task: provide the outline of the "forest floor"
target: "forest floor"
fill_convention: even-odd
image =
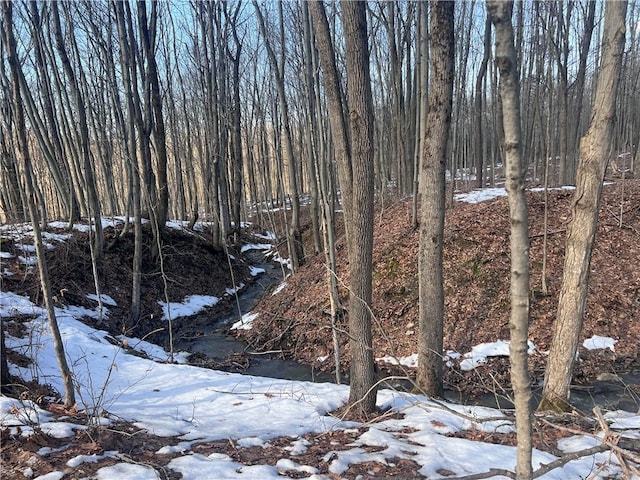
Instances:
[[[576,385],[591,383],[606,374],[618,375],[640,369],[639,346],[640,326],[640,180],[626,180],[623,201],[620,180],[604,187],[592,263],[585,319],[573,381]],[[464,354],[480,343],[509,339],[509,217],[506,197],[478,203],[457,202],[446,214],[444,261],[446,316],[444,350]],[[157,318],[163,314],[157,299],[181,302],[187,294],[215,295],[221,300],[208,311],[213,316],[230,310],[235,299],[224,291],[231,285],[255,281],[249,266],[236,251],[231,264],[225,251],[211,247],[205,231],[170,230],[164,244],[164,274],[151,262],[143,264],[142,319],[133,325],[128,313],[133,248],[132,233],[120,238],[117,229],[107,228],[105,254],[99,265],[101,289],[116,301],[102,327],[114,336],[121,334],[166,344],[165,334],[157,331]],[[233,331],[247,341],[254,352],[271,352],[330,373],[334,369],[327,289],[327,271],[323,253],[314,254],[309,223],[304,227],[306,262],[296,275],[289,276],[278,295],[265,295],[254,311],[259,313],[251,329]],[[408,358],[417,351],[418,313],[417,258],[419,235],[412,227],[411,199],[400,199],[377,206],[374,231],[374,349],[376,357]],[[565,234],[570,215],[572,190],[551,190],[548,199],[549,210],[546,270],[547,293],[542,292],[544,193],[528,191],[531,250],[531,311],[530,338],[537,348],[529,358],[535,386],[541,383],[551,338],[562,274]],[[76,232],[47,254],[56,305],[95,305],[85,294],[95,292],[87,232]],[[455,362],[445,370],[445,387],[467,399],[476,395],[509,390],[508,358],[490,356],[485,364],[465,372]],[[1,290],[29,296],[36,303],[42,303],[37,276],[27,273],[27,267],[16,260],[25,252],[12,240],[3,238],[1,251],[16,254],[10,259],[2,258],[2,268],[15,274],[2,276]],[[117,428],[129,433],[131,459],[144,463],[163,440],[124,425]],[[32,452],[43,445],[3,440],[2,455],[3,467],[18,471]],[[77,446],[59,457],[48,457],[63,464],[71,456],[109,450],[108,439],[122,436],[106,433],[102,442],[88,442],[79,432]],[[341,298],[346,306],[348,274],[344,236],[339,233],[337,256]],[[232,442],[220,442],[209,449],[251,462],[253,456],[265,453],[236,448]],[[326,450],[347,441],[330,435],[316,439],[307,461],[318,460]],[[614,349],[589,350],[582,347],[582,341],[596,334],[617,339]],[[378,472],[380,476],[420,477],[415,464],[399,462],[396,467]],[[413,376],[414,369],[377,361],[378,373]],[[35,400],[49,394],[45,386],[23,385],[21,396]],[[348,340],[346,334],[340,335],[343,373],[348,374]],[[29,361],[9,351],[8,360],[17,365]],[[238,358],[233,358],[219,368],[237,370]],[[11,323],[11,336],[19,336],[19,323]],[[254,226],[248,229],[247,235],[266,232]],[[149,251],[152,241],[146,240],[145,251]],[[363,473],[354,470],[348,479]]]
[[[580,361],[575,364],[572,381],[578,385],[639,369],[640,319],[640,180],[626,180],[622,193],[621,182],[609,183],[604,187],[592,260],[584,324],[579,346]],[[444,350],[464,354],[480,343],[509,339],[509,214],[507,197],[474,203],[456,201],[453,209],[447,210],[444,239],[444,285],[445,297]],[[406,359],[417,351],[418,317],[418,290],[417,259],[420,232],[412,228],[412,199],[401,199],[379,207],[375,216],[373,274],[373,316],[374,354],[377,359],[387,358]],[[276,296],[267,295],[255,311],[260,313],[251,330],[237,330],[256,350],[276,351],[329,372],[334,370],[325,256],[321,253],[307,256],[307,262],[296,275],[289,277],[283,290]],[[571,216],[572,189],[549,190],[546,271],[546,294],[542,288],[544,237],[544,192],[528,190],[530,245],[530,321],[529,336],[537,350],[529,357],[535,385],[542,382],[552,335],[562,277],[566,229]],[[508,357],[495,356],[487,359],[487,363],[467,372],[455,367],[445,369],[446,388],[462,393],[460,398],[509,388]],[[348,265],[343,234],[337,248],[338,277],[343,305],[347,306]],[[587,350],[581,345],[594,334],[617,339],[614,349]],[[413,375],[414,369],[393,367],[390,363],[378,361],[377,365],[382,374]],[[341,334],[342,371],[348,373],[348,337]],[[307,241],[306,252],[313,252],[313,245]],[[348,327],[345,319],[339,326],[345,332]]]

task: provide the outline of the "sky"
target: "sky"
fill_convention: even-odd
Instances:
[[[282,479],[281,473],[294,470],[314,480],[329,479],[312,466],[299,463],[296,458],[310,446],[299,437],[307,433],[321,433],[363,427],[359,423],[343,421],[330,413],[348,401],[348,386],[283,380],[216,371],[188,365],[186,352],[177,353],[174,364],[164,363],[170,355],[159,346],[134,338],[118,337],[134,349],[146,353],[147,358],[130,354],[107,340],[107,333],[80,321],[80,317],[98,318],[97,300],[95,309],[71,306],[55,309],[67,355],[77,383],[79,406],[87,411],[106,410],[108,415],[99,419],[104,426],[123,418],[158,436],[171,438],[172,444],[155,452],[159,458],[169,453],[180,453],[167,466],[182,474],[184,480],[213,479]],[[377,407],[401,414],[365,426],[351,445],[324,455],[333,478],[339,478],[352,464],[375,461],[384,463],[406,458],[419,464],[421,474],[428,478],[444,478],[447,471],[459,476],[478,474],[494,469],[515,470],[516,448],[453,437],[446,435],[472,429],[488,432],[506,433],[515,431],[513,423],[499,410],[431,400],[423,396],[384,389],[378,393]],[[35,363],[27,367],[9,366],[12,374],[50,384],[61,393],[64,387],[57,368],[45,311],[27,298],[3,290],[0,294],[0,314],[5,320],[19,314],[34,315],[27,326],[30,335],[23,339],[7,335],[7,346],[32,358]],[[15,435],[29,436],[35,424],[52,436],[63,439],[86,427],[61,419],[57,419],[31,402],[0,396],[0,426]],[[196,443],[231,438],[238,447],[267,446],[272,439],[286,435],[290,442],[288,453],[273,466],[266,464],[244,465],[223,454],[203,455],[192,451]],[[622,473],[614,454],[604,452],[576,460],[541,477],[546,480],[580,478],[615,478]],[[146,480],[159,478],[154,470],[144,465],[121,461],[115,465],[98,469],[96,479],[103,480],[121,478]],[[618,410],[605,412],[611,430],[640,441],[640,414]],[[508,341],[497,338],[495,343],[478,345],[468,352],[452,359],[472,368],[489,355],[507,355]],[[560,440],[556,448],[565,454],[599,445],[603,432],[593,435],[574,435]],[[216,301],[215,297],[193,296],[165,307],[175,315],[188,316]],[[615,340],[597,336],[585,341],[586,348],[615,348]],[[62,470],[38,478],[26,463],[23,477],[50,480],[68,478]],[[533,455],[534,468],[557,459],[552,454],[536,450]],[[66,466],[73,467],[100,460],[100,455],[75,457]],[[63,235],[48,235],[47,241],[52,249],[69,238]],[[250,312],[234,328],[249,328],[255,315]],[[116,303],[105,295],[102,302],[107,310]],[[106,451],[101,456],[116,458],[122,452]],[[37,452],[45,457],[52,452],[46,447]],[[365,446],[381,447],[373,453],[367,453]],[[29,226],[22,226],[19,235],[29,234]],[[410,358],[388,360],[412,363]],[[7,236],[7,230],[0,226],[0,235]],[[263,243],[247,247],[265,248]],[[239,287],[230,285],[230,291]]]

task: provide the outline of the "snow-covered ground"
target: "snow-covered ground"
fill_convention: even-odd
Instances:
[[[354,428],[358,424],[342,421],[329,413],[345,404],[348,398],[348,387],[341,385],[289,381],[213,371],[182,364],[163,363],[169,355],[158,347],[132,338],[127,339],[128,346],[145,352],[151,359],[129,354],[106,339],[107,334],[78,320],[77,316],[97,313],[86,309],[70,308],[56,311],[79,395],[80,407],[90,413],[96,410],[109,412],[101,421],[106,425],[118,418],[127,420],[155,435],[175,438],[175,443],[156,452],[157,456],[178,452],[182,454],[167,465],[183,474],[183,479],[281,478],[279,472],[291,467],[309,472],[312,478],[327,478],[313,473],[314,468],[295,463],[296,452],[304,452],[305,444],[296,441],[305,433]],[[421,473],[427,478],[440,478],[445,470],[459,476],[487,472],[491,469],[514,470],[515,448],[446,436],[467,429],[501,433],[513,431],[513,423],[498,410],[435,402],[421,396],[382,389],[378,397],[379,408],[395,410],[403,415],[372,424],[348,449],[327,453],[331,473],[339,476],[351,464],[371,461],[388,462],[401,458],[411,459],[421,465]],[[32,336],[25,338],[7,337],[7,347],[36,359],[36,364],[22,368],[12,365],[11,372],[26,379],[36,378],[62,391],[62,382],[57,370],[52,343],[43,310],[25,298],[3,291],[0,295],[0,314],[5,318],[22,313],[37,316],[28,326]],[[231,438],[240,446],[267,446],[270,439],[281,436],[291,437],[290,458],[284,458],[276,465],[244,466],[223,455],[205,456],[191,452],[195,443]],[[71,437],[74,430],[86,428],[66,421],[55,421],[51,414],[28,402],[0,396],[0,421],[3,428],[9,427],[13,434],[29,435],[37,424],[46,433],[59,438]],[[570,463],[545,475],[545,479],[594,478],[618,475],[620,469],[614,457],[607,453],[599,453]],[[157,474],[150,467],[125,462],[98,470],[98,479],[110,480],[117,474],[122,478],[155,479]],[[640,440],[640,416],[616,410],[605,415],[612,429],[628,429],[626,435]],[[557,447],[566,452],[593,447],[597,440],[585,434],[565,440]],[[535,467],[552,462],[557,457],[537,450],[534,455]],[[384,447],[379,452],[367,453],[364,446]],[[185,355],[178,354],[175,359],[184,362]],[[115,458],[118,452],[105,452]]]
[[[180,453],[167,465],[186,479],[279,479],[285,471],[296,470],[313,479],[338,478],[353,464],[373,461],[385,463],[408,459],[421,465],[420,473],[426,478],[442,478],[486,473],[492,469],[515,470],[516,448],[449,436],[454,433],[472,429],[485,432],[506,433],[515,431],[512,421],[498,410],[433,401],[423,396],[382,389],[378,395],[378,407],[402,414],[366,425],[353,443],[325,454],[331,476],[319,474],[315,467],[298,463],[296,459],[308,446],[300,437],[307,433],[318,433],[365,426],[338,418],[330,413],[347,403],[348,387],[343,385],[290,381],[221,372],[187,365],[185,352],[174,354],[174,363],[165,363],[170,355],[160,347],[138,339],[120,337],[121,344],[145,353],[146,357],[128,354],[126,349],[109,341],[107,333],[80,321],[81,317],[98,318],[98,308],[67,307],[56,310],[68,360],[74,375],[79,407],[105,425],[123,419],[155,435],[172,438],[174,443],[155,452],[158,457],[171,453]],[[50,384],[61,393],[64,387],[58,371],[45,311],[27,298],[8,292],[0,292],[0,315],[7,324],[16,315],[25,314],[34,317],[26,326],[29,333],[25,338],[6,337],[7,347],[33,359],[33,364],[25,367],[9,365],[12,374]],[[31,402],[0,396],[0,427],[10,429],[10,434],[28,436],[38,427],[52,436],[65,439],[84,427],[64,419],[57,419]],[[231,438],[239,447],[266,446],[276,437],[290,437],[291,446],[286,457],[278,459],[276,465],[244,465],[223,454],[202,455],[194,452],[192,447],[197,443]],[[615,455],[605,451],[573,460],[541,477],[545,479],[611,478],[621,475],[622,469]],[[99,469],[95,478],[100,480],[125,479],[157,479],[157,472],[150,467],[123,460],[117,464]],[[640,415],[622,411],[612,411],[605,414],[610,430],[640,442]],[[450,351],[449,360],[466,362],[471,369],[489,355],[505,355],[509,343],[500,340],[493,344],[479,345],[463,356]],[[213,297],[189,296],[181,303],[164,304],[165,315],[188,316],[218,300]],[[558,442],[559,452],[574,452],[600,445],[603,431],[590,435],[574,435]],[[549,463],[558,457],[536,449],[533,456],[534,469]],[[589,339],[588,348],[613,348],[614,341],[600,337]],[[253,317],[249,313],[234,328],[250,328]],[[48,474],[43,480],[70,478],[61,471]],[[70,461],[69,467],[97,459],[80,457]],[[110,297],[102,297],[106,310],[115,303]],[[412,358],[387,360],[410,365]],[[118,459],[120,452],[110,451],[102,455]],[[34,476],[29,466],[25,465],[24,478]],[[37,452],[45,456],[52,452],[49,448]],[[378,447],[373,453],[366,446]]]

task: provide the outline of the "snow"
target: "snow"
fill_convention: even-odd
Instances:
[[[483,343],[473,346],[471,351],[463,355],[463,359],[460,363],[460,368],[464,371],[469,371],[474,369],[478,366],[485,363],[488,357],[503,356],[509,356],[509,341],[503,340],[499,340],[495,342]],[[530,340],[528,343],[528,353],[531,354],[535,351],[535,346]]]
[[[37,262],[37,257],[33,256],[27,257],[20,255],[18,257],[19,262],[25,265],[30,266],[37,265],[38,261]]]
[[[405,366],[411,368],[417,368],[418,362],[418,354],[416,353],[406,357],[399,357],[387,356],[376,358],[376,362],[377,361],[385,362],[394,365],[400,365]]]
[[[484,188],[482,189],[475,189],[469,192],[463,193],[458,193],[454,195],[455,200],[468,203],[479,203],[485,201],[489,201],[501,197],[507,196],[506,188]],[[563,186],[559,187],[550,188],[547,190],[575,190],[575,186]],[[544,187],[535,187],[533,188],[526,189],[533,192],[539,192],[544,191]]]
[[[467,193],[459,193],[454,196],[455,200],[464,202],[469,203],[478,203],[490,200],[507,195],[506,189],[502,188],[487,188],[483,189],[475,190]]]
[[[240,321],[236,322],[231,326],[231,330],[241,329],[248,330],[253,329],[253,321],[260,315],[256,313],[247,313],[242,316]]]
[[[596,335],[593,336],[584,340],[583,345],[585,349],[591,350],[600,349],[604,349],[609,348],[612,352],[616,351],[614,347],[616,342],[618,341],[612,338]]]
[[[462,355],[458,352],[448,351],[444,359],[447,365],[452,368],[454,360],[462,359],[459,366],[464,371],[469,371],[485,363],[488,357],[503,356],[509,356],[509,341],[503,340],[499,340],[495,342],[484,343],[474,346],[471,351]],[[376,358],[377,361],[382,361],[394,365],[400,365],[411,368],[417,368],[418,364],[418,354],[415,353],[406,357],[399,357],[388,356]],[[528,353],[532,354],[536,348],[530,340],[528,343]]]
[[[227,288],[225,289],[226,293],[226,295],[230,295],[228,296],[234,295],[239,292],[239,291],[245,287],[245,284],[241,282],[240,284],[232,288]]]
[[[158,301],[158,304],[162,307],[163,315],[162,320],[174,319],[193,315],[203,310],[208,307],[216,305],[220,299],[214,296],[200,295],[186,296],[183,302],[171,302],[167,303],[163,301]]]
[[[271,295],[274,296],[280,293],[287,285],[287,283],[285,282],[281,282],[274,290]]]
[[[120,463],[115,465],[99,469],[96,474],[95,479],[100,480],[126,479],[129,480],[153,480],[161,478],[153,468],[142,465],[129,463]]]
[[[404,459],[416,462],[425,478],[477,475],[496,469],[515,470],[516,447],[448,436],[471,429],[496,434],[514,432],[514,423],[499,410],[441,402],[418,395],[383,389],[378,392],[377,404],[380,409],[396,413],[367,424],[345,421],[329,413],[346,404],[349,394],[349,386],[284,380],[223,372],[184,364],[186,353],[176,352],[173,363],[166,363],[169,354],[160,347],[138,339],[120,336],[115,346],[107,332],[81,322],[81,317],[98,318],[97,310],[71,306],[55,309],[77,393],[78,408],[90,415],[100,411],[103,426],[121,420],[128,421],[152,434],[171,438],[171,444],[155,452],[160,465],[162,456],[179,453],[165,466],[180,473],[185,480],[230,479],[280,479],[288,472],[298,472],[314,480],[336,478],[354,464],[372,461],[388,464]],[[33,319],[25,323],[29,336],[24,339],[6,335],[7,347],[33,359],[34,365],[21,367],[10,363],[10,373],[49,384],[59,392],[63,391],[45,311],[27,298],[3,290],[0,294],[0,315],[5,319],[21,314],[31,315]],[[10,434],[28,436],[38,427],[58,438],[68,438],[86,427],[74,423],[71,417],[56,418],[30,401],[0,396],[0,427],[9,429]],[[275,465],[244,465],[221,453],[205,455],[193,451],[194,444],[225,439],[238,447],[267,448],[272,440],[279,437],[289,438],[285,458],[273,458]],[[622,475],[622,469],[609,451],[573,461],[540,477],[544,480],[559,480],[569,478],[615,478]],[[69,467],[100,461],[102,456],[117,460],[116,464],[100,468],[92,478],[110,480],[116,478],[146,480],[159,478],[157,472],[147,465],[132,463],[122,452],[108,451],[100,455],[79,456],[69,460]],[[331,476],[322,475],[314,467],[295,460],[311,446],[302,436],[309,433],[318,435],[347,429],[355,435],[354,442],[323,454]],[[488,356],[508,355],[508,341],[500,341],[474,346],[471,351],[459,357],[453,351],[447,354],[448,361],[461,360],[461,365],[476,366]],[[165,317],[189,316],[217,302],[217,296],[190,295],[178,303],[161,303]],[[640,438],[640,415],[622,411],[604,413],[611,429],[621,431],[629,438]],[[587,434],[562,439],[558,444],[559,451],[573,452],[599,444],[599,440]],[[552,454],[534,449],[533,464],[537,468],[556,459]],[[616,340],[594,336],[584,344],[613,349]],[[232,328],[251,328],[257,313],[247,313]],[[55,471],[37,478],[45,480],[57,480],[66,476],[65,472]],[[416,363],[413,355],[406,358],[385,360],[407,365]],[[24,464],[25,479],[34,475],[32,465]],[[128,354],[129,347],[145,352],[147,356]],[[109,296],[102,296],[103,303],[109,307],[115,304]],[[49,455],[53,449],[42,449],[38,454]]]
[[[273,246],[273,245],[269,243],[266,243],[262,244],[244,244],[241,248],[241,252],[243,252],[251,250],[271,250]]]
[[[69,308],[58,319],[77,384],[81,408],[91,411],[98,409],[108,412],[105,423],[119,419],[131,421],[138,427],[160,436],[175,437],[175,443],[156,452],[158,456],[181,453],[167,465],[188,479],[199,480],[212,478],[277,479],[286,471],[302,472],[314,479],[327,479],[312,467],[295,461],[295,456],[307,450],[308,444],[300,435],[364,426],[334,417],[329,412],[345,404],[349,394],[347,386],[324,383],[297,382],[221,372],[182,364],[162,363],[129,354],[106,340],[107,333],[81,323],[74,315],[82,314],[83,309]],[[436,402],[421,396],[382,389],[378,395],[378,407],[403,413],[368,425],[352,444],[325,454],[331,474],[340,475],[352,464],[373,461],[387,463],[409,458],[421,466],[420,473],[428,478],[441,477],[444,468],[459,476],[477,474],[496,468],[514,470],[515,448],[446,436],[472,428],[487,432],[505,433],[513,431],[514,426],[504,414],[493,409]],[[27,326],[38,333],[32,341],[37,342],[39,375],[61,392],[63,383],[56,370],[54,353],[43,310],[27,299],[9,292],[0,294],[0,314],[8,316],[17,312],[30,312],[39,316]],[[85,428],[68,421],[56,421],[52,415],[27,400],[0,397],[0,424],[15,431],[19,425],[24,436],[37,424],[58,438],[71,437],[76,429]],[[275,465],[244,465],[223,454],[202,455],[192,452],[194,443],[231,439],[239,447],[268,447],[271,439],[282,436],[291,438],[288,454],[293,458],[278,458]],[[604,463],[602,475],[620,474],[619,466],[604,453],[574,461],[545,475],[544,479],[583,478],[592,474],[595,461]],[[98,469],[95,478],[106,480],[114,478],[155,479],[157,474],[150,467],[124,462]],[[612,428],[640,428],[640,416],[620,411],[605,414]],[[596,441],[587,435],[570,437],[559,443],[560,450],[568,452],[590,447]],[[501,341],[474,348],[473,357],[505,353],[508,343]],[[548,463],[557,457],[536,449],[533,457],[534,467]],[[101,459],[99,455],[72,458],[70,466]],[[32,379],[32,370],[10,365],[11,372]],[[22,340],[7,336],[8,347],[19,350]],[[240,328],[250,325],[255,313],[243,316]],[[108,451],[102,455],[120,459],[118,452]],[[60,478],[61,472],[53,472],[47,478]],[[378,447],[375,452],[367,452],[366,446]],[[155,355],[163,349],[155,345]]]
[[[567,185],[564,186],[549,188],[546,190],[562,190],[571,191],[575,190],[575,186]],[[528,189],[529,190],[533,192],[544,192],[545,188],[543,187],[536,187]],[[605,184],[606,186],[606,181]]]
[[[257,276],[263,273],[265,273],[265,269],[259,267],[251,266],[250,269],[250,274],[253,276]]]
[[[117,306],[117,302],[111,297],[110,296],[105,294],[101,294],[98,298],[98,295],[94,294],[88,294],[87,297],[88,298],[97,302],[99,298],[101,299],[102,303],[109,306]]]
[[[65,472],[54,471],[47,474],[38,477],[34,480],[58,480],[62,479],[65,475]]]

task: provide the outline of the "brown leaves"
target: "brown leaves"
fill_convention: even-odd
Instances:
[[[509,256],[509,213],[505,197],[477,204],[456,203],[455,208],[447,211],[444,244],[444,281],[446,309],[445,330],[445,349],[467,352],[478,343],[508,338],[510,261]],[[604,187],[596,243],[594,248],[586,317],[584,323],[584,337],[596,334],[617,337],[616,356],[619,360],[638,357],[637,327],[632,320],[640,317],[640,195],[640,180],[626,180],[624,206],[624,228],[619,228],[611,212],[619,212],[620,188],[617,184]],[[411,199],[405,199],[389,205],[377,213],[374,237],[373,315],[375,356],[407,356],[417,351],[417,336],[406,334],[408,324],[418,322],[418,299],[417,259],[419,236],[411,227]],[[530,239],[531,308],[530,338],[542,350],[549,349],[562,275],[566,226],[571,217],[570,206],[572,190],[549,190],[549,216],[547,244],[546,277],[549,293],[545,296],[540,291],[543,261],[544,197],[543,192],[528,192]],[[287,291],[295,301],[285,304],[279,296],[265,298],[259,307],[263,321],[275,314],[301,321],[281,339],[283,345],[300,360],[312,364],[316,362],[318,345],[323,345],[323,355],[332,351],[331,331],[326,326],[328,318],[321,313],[328,303],[323,254],[311,258],[298,274],[288,279]],[[340,285],[346,284],[346,251],[338,249]],[[537,372],[544,370],[546,358],[541,355],[531,359]],[[269,326],[269,338],[278,337],[278,325],[287,325],[273,321]],[[577,370],[594,369],[588,361],[577,366]],[[320,368],[332,369],[332,362],[324,362]],[[459,381],[449,376],[448,381],[461,385]],[[340,335],[345,347],[348,337]]]

